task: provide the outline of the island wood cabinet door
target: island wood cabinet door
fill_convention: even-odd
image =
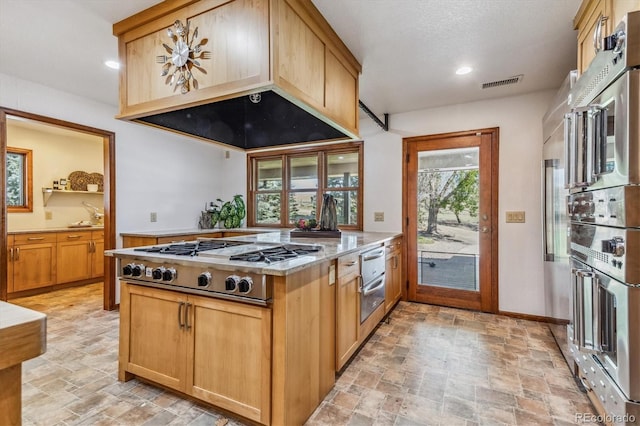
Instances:
[[[359,347],[359,296],[360,274],[359,253],[352,253],[340,257],[337,261],[337,272],[338,276],[337,283],[336,306],[336,371],[342,370],[342,368]]]
[[[385,287],[385,311],[388,313],[395,305],[402,295],[402,236],[394,239],[386,246],[386,267],[385,274],[386,278]]]
[[[249,419],[265,424],[270,423],[271,383],[271,309],[216,299],[133,285],[123,282],[121,289],[121,314],[120,335],[119,380],[131,379],[130,373],[153,381],[241,415]]]
[[[125,371],[137,375],[182,392],[186,391],[186,374],[187,340],[190,336],[185,332],[184,319],[184,312],[186,305],[186,295],[122,283],[121,287],[119,376],[120,380],[125,380]]]

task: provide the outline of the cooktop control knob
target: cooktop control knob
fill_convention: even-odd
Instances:
[[[200,287],[205,287],[211,284],[212,276],[210,272],[204,272],[199,275],[197,279],[197,285]]]
[[[145,268],[143,264],[132,265],[132,274],[130,274],[134,277],[141,277],[143,274],[145,270]]]
[[[225,283],[225,290],[229,292],[235,292],[237,289],[240,281],[240,277],[236,275],[231,275],[226,278]]]
[[[238,284],[238,289],[239,293],[243,294],[247,294],[248,293],[252,290],[253,282],[251,277],[246,276],[241,279],[240,280]]]
[[[123,267],[122,272],[124,277],[125,276],[131,276],[133,272],[133,267],[136,265],[132,263],[130,263]]]
[[[165,281],[172,281],[177,278],[177,273],[175,269],[173,268],[165,268],[162,274],[162,280]]]
[[[162,280],[164,269],[165,271],[165,268],[161,266],[161,267],[154,268],[152,272],[152,278],[155,280]]]

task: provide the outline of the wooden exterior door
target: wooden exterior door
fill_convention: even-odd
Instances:
[[[490,312],[498,312],[497,253],[497,214],[498,128],[405,138],[403,142],[404,158],[404,232],[407,237],[407,265],[408,299],[413,301]]]

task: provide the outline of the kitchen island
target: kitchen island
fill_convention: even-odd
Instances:
[[[119,379],[142,378],[209,403],[261,424],[286,425],[303,424],[334,385],[336,372],[366,339],[393,304],[382,303],[362,325],[359,318],[359,256],[362,251],[373,248],[384,250],[392,241],[398,242],[399,233],[344,232],[340,238],[291,238],[287,230],[226,238],[222,240],[248,243],[250,247],[276,245],[321,246],[320,250],[282,261],[252,263],[227,259],[223,256],[207,256],[205,252],[189,256],[166,255],[144,252],[131,248],[110,251],[106,253],[119,258],[120,270],[129,265],[154,265],[143,268],[151,277],[156,270],[168,271],[168,264],[180,267],[209,268],[215,281],[221,272],[228,278],[250,274],[257,283],[257,275],[264,276],[268,297],[263,303],[251,303],[242,298],[235,300],[204,292],[166,285],[157,288],[153,282],[143,282],[131,277],[121,277],[121,323],[119,365]],[[349,346],[350,354],[337,354],[348,338],[356,341]],[[348,335],[342,337],[342,330],[348,330]],[[189,276],[178,271],[177,276]]]

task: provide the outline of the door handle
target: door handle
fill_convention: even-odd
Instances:
[[[484,233],[489,233],[490,229],[489,231],[489,227],[485,226],[483,226],[481,230]]]
[[[186,330],[190,330],[192,326],[191,325],[189,319],[190,318],[189,313],[192,304],[187,302],[185,306],[185,311],[184,320],[185,328]]]
[[[183,311],[185,304],[185,302],[179,302],[178,311],[178,320],[179,328],[182,329],[186,326],[185,325],[183,322]]]
[[[20,258],[20,249],[21,248],[17,247],[15,249],[15,255],[14,260],[18,261]]]

